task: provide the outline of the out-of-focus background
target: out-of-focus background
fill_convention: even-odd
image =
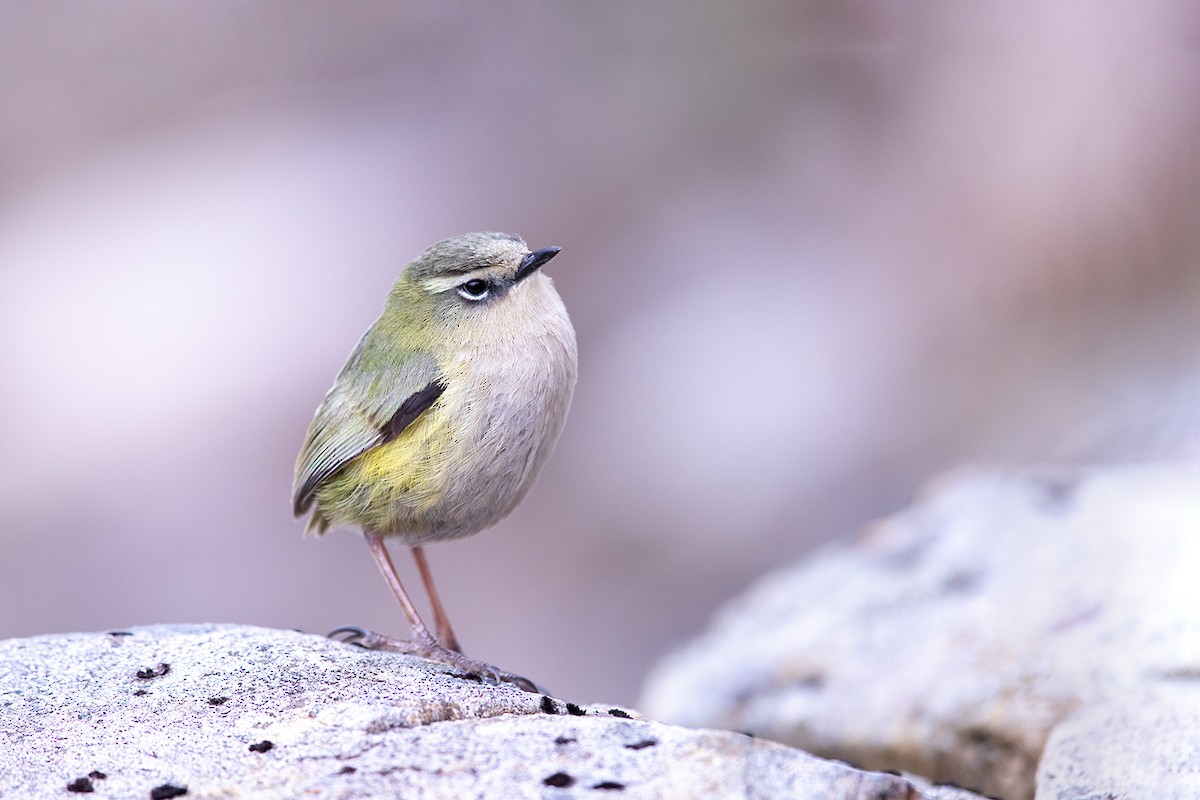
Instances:
[[[962,461],[1132,460],[1200,454],[1200,14],[1193,3],[904,4],[859,2],[630,3],[114,2],[95,4],[15,2],[0,11],[0,637],[183,621],[242,622],[323,632],[346,622],[402,633],[405,623],[355,532],[304,540],[289,510],[293,459],[315,407],[405,261],[437,239],[470,230],[499,228],[563,250],[550,269],[578,329],[582,373],[569,426],[537,488],[511,518],[479,537],[430,549],[435,574],[467,650],[580,701],[633,702],[647,667],[758,575],[901,507],[935,474]]]

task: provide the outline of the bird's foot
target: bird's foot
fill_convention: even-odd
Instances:
[[[413,640],[398,639],[356,626],[342,626],[329,633],[327,637],[347,644],[357,645],[370,650],[381,650],[418,656],[451,666],[469,675],[477,676],[498,683],[510,683],[527,692],[540,693],[540,689],[531,681],[525,677],[504,671],[488,663],[470,658],[458,651],[444,646],[424,630],[424,637],[417,631]]]

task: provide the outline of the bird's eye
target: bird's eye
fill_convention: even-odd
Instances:
[[[456,287],[456,290],[460,296],[469,301],[480,301],[486,298],[490,294],[491,286],[488,281],[481,279],[473,279],[465,282]]]

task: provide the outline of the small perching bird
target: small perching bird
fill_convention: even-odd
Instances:
[[[474,535],[503,518],[523,499],[552,451],[566,418],[576,378],[577,356],[574,332],[562,301],[541,268],[560,251],[556,246],[530,252],[520,237],[499,233],[471,233],[444,240],[425,250],[403,269],[389,293],[382,315],[362,337],[315,414],[297,462],[293,498],[295,515],[311,514],[307,529],[319,534],[335,524],[361,528],[377,564],[405,612],[412,632],[407,642],[361,630],[357,636],[365,646],[412,653],[533,689],[529,681],[463,655],[429,574],[423,544]],[[436,638],[428,631],[398,578],[383,540],[393,538],[411,547],[434,614]]]

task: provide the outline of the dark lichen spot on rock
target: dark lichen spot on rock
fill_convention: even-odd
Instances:
[[[567,773],[561,772],[556,772],[543,780],[544,785],[557,788],[567,788],[571,786],[575,783],[575,779]]]
[[[624,745],[625,749],[635,750],[639,750],[654,746],[659,743],[656,739],[649,738],[647,739],[643,739],[636,742]]]
[[[185,795],[189,792],[186,787],[181,787],[170,784],[163,784],[152,789],[150,793],[151,800],[166,800]]]
[[[208,704],[212,706],[218,706],[222,705],[227,702],[231,698],[224,696],[213,696],[215,697],[210,697],[207,701]]]
[[[250,745],[249,750],[253,752],[263,753],[273,749],[274,745],[270,740],[264,740],[263,741]]]
[[[591,788],[597,790],[623,791],[626,788],[624,784],[614,781],[604,781],[593,785]]]
[[[826,677],[823,673],[817,672],[812,672],[795,677],[791,685],[795,688],[807,690],[818,690],[824,687],[826,683]]]
[[[621,718],[630,719],[632,718],[630,714],[621,709],[617,708],[611,708],[608,712],[610,716]]]
[[[67,784],[66,789],[68,792],[79,793],[90,793],[94,792],[94,786],[91,780],[87,777],[81,777]]]
[[[561,746],[574,743],[578,740],[574,737],[558,736],[555,740],[555,744]]]
[[[1058,514],[1065,513],[1071,509],[1079,486],[1079,480],[1076,475],[1046,475],[1036,482],[1035,487],[1038,492],[1037,505],[1046,512]]]
[[[140,669],[136,672],[136,677],[140,679],[150,679],[163,676],[170,672],[170,664],[162,662],[152,667],[147,667]]]
[[[579,716],[585,715],[586,712],[580,707],[573,703],[568,702],[566,706],[568,714],[572,715]]]
[[[342,775],[346,775],[353,774],[357,772],[357,768],[352,766],[345,766],[336,774]]]
[[[941,589],[944,594],[956,594],[960,595],[976,593],[982,582],[982,576],[978,571],[968,570],[959,570],[949,574],[942,580]]]
[[[554,700],[548,696],[542,695],[540,703],[541,711],[548,714],[557,714],[558,710]]]
[[[90,772],[87,776],[95,780],[103,780],[107,778],[107,776],[105,773],[98,770],[94,770]]]
[[[137,696],[137,697],[149,695],[151,693],[144,689],[139,689],[133,692],[133,696]]]

